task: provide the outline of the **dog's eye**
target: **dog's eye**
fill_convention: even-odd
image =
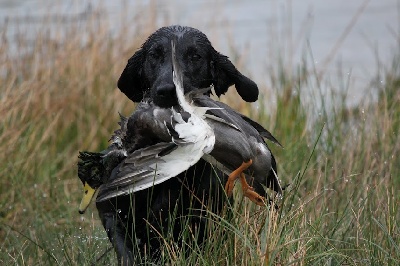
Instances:
[[[150,59],[156,60],[160,58],[160,54],[156,52],[150,52],[149,55]]]
[[[197,54],[193,54],[192,56],[191,54],[191,60],[193,61],[197,61],[201,59],[201,56]]]

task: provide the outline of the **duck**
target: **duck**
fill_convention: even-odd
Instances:
[[[96,202],[102,202],[118,196],[133,193],[161,183],[177,175],[196,163],[202,158],[229,176],[225,187],[227,195],[231,197],[237,178],[241,182],[243,194],[258,205],[265,206],[266,198],[260,195],[262,188],[261,183],[272,189],[282,196],[282,188],[277,176],[276,161],[264,139],[265,138],[280,146],[281,145],[272,134],[256,122],[232,109],[227,105],[212,99],[203,93],[213,88],[201,89],[184,94],[182,72],[176,59],[174,43],[172,41],[173,77],[179,105],[171,108],[160,108],[150,101],[143,101],[139,103],[134,113],[128,118],[121,116],[120,127],[111,138],[111,145],[104,151],[99,153],[87,152],[79,152],[78,175],[84,185],[84,196],[79,207],[79,212],[83,214],[96,194]],[[247,180],[253,180],[256,189],[249,185]]]
[[[206,113],[207,121],[214,131],[216,138],[213,150],[208,154],[204,154],[203,159],[210,163],[223,172],[228,175],[228,180],[225,186],[225,190],[228,196],[231,196],[235,185],[235,181],[239,178],[242,188],[243,194],[259,206],[265,205],[265,198],[257,193],[253,189],[246,180],[253,178],[257,183],[262,184],[276,192],[277,195],[283,195],[283,189],[278,178],[276,160],[265,140],[266,139],[280,147],[283,147],[273,135],[258,123],[247,117],[239,113],[222,102],[214,101],[207,96],[201,95],[193,98],[193,102],[198,106],[204,106],[211,107]],[[210,116],[222,119],[224,122],[214,119],[209,119]]]

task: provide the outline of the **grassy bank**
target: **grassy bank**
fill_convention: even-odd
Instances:
[[[257,112],[244,105],[239,107],[273,132],[286,148],[282,149],[270,144],[276,155],[281,178],[285,184],[290,184],[277,212],[256,207],[239,200],[234,209],[234,218],[229,220],[210,214],[210,221],[215,225],[202,252],[195,246],[185,247],[193,252],[182,252],[166,241],[164,258],[175,264],[211,265],[215,264],[258,265],[262,262],[272,265],[369,265],[400,265],[400,122],[400,51],[396,52],[393,65],[384,70],[384,83],[379,83],[374,101],[367,99],[354,108],[345,106],[345,95],[328,94],[324,100],[336,103],[332,106],[321,104],[321,98],[303,99],[292,90],[302,91],[318,83],[315,73],[304,70],[295,74],[277,70],[271,77],[276,99],[262,98]],[[110,134],[117,126],[118,112],[127,115],[135,108],[116,88],[116,82],[127,60],[153,28],[138,29],[122,27],[113,39],[109,35],[109,25],[90,16],[82,25],[70,26],[63,36],[54,37],[40,31],[29,43],[22,35],[16,41],[17,52],[10,52],[14,46],[6,38],[0,45],[0,261],[2,265],[89,265],[110,247],[93,205],[85,216],[78,215],[77,208],[82,193],[76,167],[78,150],[100,150],[106,147]],[[115,256],[109,251],[102,259],[103,264],[115,264]],[[273,109],[267,102],[273,100],[277,103]]]

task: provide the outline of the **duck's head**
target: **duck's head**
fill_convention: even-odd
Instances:
[[[78,176],[83,184],[84,194],[79,207],[79,213],[82,214],[84,213],[92,200],[95,196],[98,189],[103,183],[103,178],[105,171],[103,163],[103,158],[101,153],[80,152],[78,157],[80,160],[78,163]]]

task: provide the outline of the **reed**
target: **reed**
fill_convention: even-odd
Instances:
[[[211,224],[206,243],[200,247],[193,243],[194,233],[183,229],[184,249],[179,249],[166,237],[162,260],[171,264],[210,265],[259,265],[263,262],[267,265],[398,265],[400,261],[400,212],[399,208],[400,170],[400,50],[394,54],[393,64],[383,71],[385,83],[379,83],[375,100],[368,99],[353,107],[345,106],[346,93],[329,93],[330,105],[326,104],[326,98],[317,96],[305,99],[301,96],[309,89],[321,90],[323,82],[311,66],[301,65],[297,73],[288,73],[279,63],[271,74],[271,83],[275,93],[269,98],[264,98],[267,88],[262,88],[258,110],[246,105],[235,106],[239,111],[248,114],[273,132],[285,148],[270,146],[277,158],[280,176],[284,184],[289,185],[277,211],[254,206],[238,197],[228,216],[211,213],[207,216]],[[80,23],[66,26],[60,22],[57,26],[64,34],[57,37],[40,30],[33,40],[26,40],[22,29],[16,40],[7,40],[7,26],[2,29],[3,40],[0,44],[0,247],[0,262],[4,265],[89,265],[101,256],[101,263],[113,265],[116,261],[113,252],[106,252],[110,245],[93,206],[84,217],[79,215],[77,209],[81,194],[81,187],[76,168],[78,150],[99,151],[106,147],[111,133],[117,128],[118,112],[127,115],[134,110],[134,104],[116,89],[116,82],[127,60],[154,28],[152,21],[144,22],[145,27],[136,28],[128,20],[110,37],[111,26],[96,15],[89,15]]]

